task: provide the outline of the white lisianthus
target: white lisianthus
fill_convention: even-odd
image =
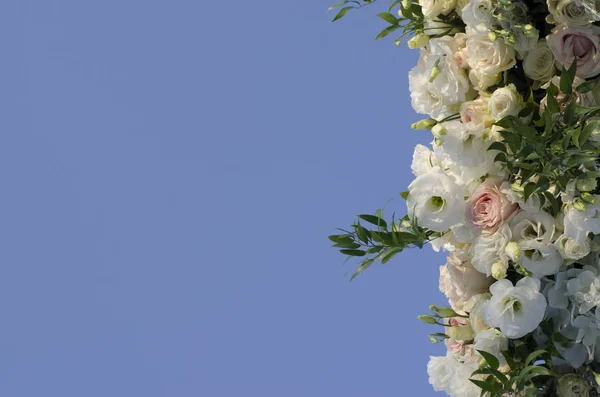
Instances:
[[[598,12],[597,4],[596,0],[547,0],[548,9],[550,14],[548,19],[550,23],[569,26],[584,26],[600,20],[600,15]]]
[[[438,172],[441,170],[439,162],[432,151],[424,145],[418,144],[415,148],[413,155],[413,159],[411,167],[413,174],[417,177],[432,172]]]
[[[469,65],[473,71],[478,77],[485,76],[494,75],[509,69],[515,65],[516,61],[514,48],[507,46],[503,40],[498,40],[492,41],[486,33],[479,33],[468,37],[466,46],[467,60]]]
[[[538,82],[537,87],[551,79],[556,74],[555,63],[555,59],[553,54],[545,39],[543,39],[538,41],[536,47],[534,48],[525,55],[523,62],[523,69],[525,74],[534,81]]]
[[[523,100],[521,96],[518,92],[514,84],[510,84],[510,85],[497,89],[491,96],[488,103],[488,108],[491,115],[496,121],[508,116],[518,116],[523,107]]]
[[[495,19],[493,15],[493,4],[492,0],[470,0],[462,10],[462,18],[468,29],[473,31],[486,32],[490,31],[493,27]]]
[[[577,303],[579,313],[582,314],[586,313],[596,306],[600,305],[600,278],[595,271],[589,270],[585,270],[577,274],[577,276],[567,281],[566,286],[567,292],[571,299]]]
[[[409,194],[407,200],[408,215],[411,219],[415,217],[420,225],[434,231],[443,232],[455,225],[464,223],[465,204],[464,195],[464,190],[459,186],[448,176],[440,172],[436,172],[419,176],[408,186]]]
[[[456,112],[461,103],[471,99],[475,93],[471,90],[470,82],[465,70],[458,65],[454,55],[459,49],[457,40],[448,36],[431,39],[429,51],[423,50],[418,64],[409,73],[409,86],[413,108],[419,113],[430,115],[433,119],[440,119]]]
[[[481,310],[485,302],[491,298],[491,294],[486,293],[475,295],[464,304],[464,310],[469,313],[469,323],[473,331],[476,335],[481,332],[490,328],[483,320],[481,316]]]
[[[474,340],[475,349],[479,351],[484,351],[493,355],[498,359],[501,365],[507,364],[501,352],[508,350],[508,339],[498,331],[495,329],[491,328],[480,332],[476,336]]]
[[[422,8],[423,15],[431,19],[436,17],[439,15],[447,15],[454,10],[456,4],[456,0],[419,0],[419,4]]]
[[[488,276],[492,275],[492,268],[496,263],[500,262],[507,266],[509,258],[505,251],[506,247],[511,240],[512,234],[508,225],[504,224],[495,233],[488,235],[481,235],[474,240],[471,249],[471,253],[472,257],[471,261],[474,268]]]
[[[554,244],[563,259],[570,261],[570,262],[578,260],[583,258],[589,254],[591,250],[590,243],[588,239],[586,239],[582,242],[576,241],[568,237],[563,234],[556,240]]]
[[[543,295],[539,292],[540,286],[540,281],[534,278],[526,277],[517,282],[515,286],[509,281],[505,279],[496,282],[490,288],[493,297],[482,306],[482,316],[484,321],[492,327],[498,327],[505,336],[511,339],[521,338],[527,334],[533,332],[544,318],[547,304]]]
[[[581,243],[587,240],[588,233],[600,234],[600,209],[597,205],[600,204],[600,196],[594,195],[597,204],[594,205],[588,204],[585,210],[579,210],[573,207],[569,208],[565,214],[564,221],[564,235],[569,238]]]
[[[479,366],[476,362],[466,361],[458,366],[455,374],[450,383],[450,387],[447,393],[452,397],[479,397],[481,394],[481,389],[469,380],[474,377],[473,372],[477,370]]]
[[[555,274],[559,271],[562,264],[562,258],[554,245],[540,242],[536,240],[524,240],[519,243],[522,250],[522,254],[520,258],[519,263],[526,269],[533,273],[534,277],[541,277]]]
[[[532,240],[546,244],[550,243],[554,234],[555,228],[555,222],[553,217],[545,211],[532,212],[528,211],[522,211],[513,217],[510,223],[513,239],[513,241],[517,241],[523,249],[521,242]]]

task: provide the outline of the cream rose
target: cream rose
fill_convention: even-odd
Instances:
[[[527,53],[523,61],[523,70],[528,77],[538,82],[538,88],[541,83],[549,81],[555,74],[556,70],[554,65],[555,61],[554,55],[546,40],[539,40],[536,47]]]
[[[511,203],[499,189],[502,181],[493,179],[488,179],[478,187],[474,191],[468,201],[466,218],[470,226],[477,232],[489,235],[497,231],[515,212],[518,208],[518,205]]]
[[[454,310],[461,311],[465,310],[465,305],[473,296],[486,292],[493,281],[484,274],[474,269],[470,263],[462,260],[455,254],[451,254],[448,258],[447,265],[440,267],[439,290],[447,296],[451,305]]]
[[[454,10],[456,4],[456,0],[419,0],[419,4],[422,8],[422,11],[425,16],[431,19],[436,17],[439,15],[447,15]]]
[[[492,41],[485,32],[473,35],[468,38],[466,48],[467,60],[470,67],[480,80],[484,81],[484,76],[494,75],[509,69],[515,65],[516,61],[514,48],[507,46],[503,40],[498,40]]]
[[[497,89],[491,96],[488,102],[488,108],[491,115],[496,121],[508,116],[517,116],[523,107],[523,100],[513,84]]]
[[[548,9],[550,13],[551,18],[548,18],[549,22],[562,25],[573,26],[585,26],[599,20],[599,14],[595,0],[547,0]]]
[[[547,38],[547,42],[559,64],[566,67],[570,67],[574,61],[577,63],[577,76],[583,78],[587,78],[595,76],[600,73],[600,27],[592,26],[585,27],[557,27],[553,31]]]

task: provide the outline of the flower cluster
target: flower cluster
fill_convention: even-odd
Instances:
[[[430,243],[434,249],[448,251],[447,263],[440,268],[439,289],[449,298],[449,308],[432,307],[433,313],[420,318],[427,323],[443,326],[445,331],[430,335],[433,341],[447,344],[447,356],[431,358],[427,369],[434,389],[455,397],[498,396],[591,396],[600,393],[595,377],[600,371],[600,195],[598,190],[600,142],[600,2],[593,0],[406,0],[393,2],[389,10],[378,15],[390,24],[378,37],[400,30],[411,48],[420,49],[419,62],[408,74],[413,110],[427,116],[412,128],[431,132],[431,144],[416,146],[411,166],[415,178],[402,195],[406,199],[407,215],[402,219],[385,222],[381,211],[373,215],[360,215],[352,230],[329,237],[344,254],[363,259],[356,275],[378,260],[385,262],[405,248]],[[364,226],[365,221],[377,227],[370,229]]]

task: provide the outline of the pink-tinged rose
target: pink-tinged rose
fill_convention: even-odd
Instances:
[[[468,262],[462,260],[453,253],[449,257],[446,265],[440,267],[440,274],[439,287],[440,291],[446,295],[452,308],[458,312],[463,312],[465,303],[475,295],[487,292],[493,280],[489,278],[484,274],[478,271]],[[453,326],[466,324],[466,318],[451,318],[449,324]]]
[[[450,339],[446,339],[445,343],[448,351],[449,351],[455,354],[459,354],[462,353],[463,349],[464,342],[449,338]]]
[[[561,66],[570,67],[574,61],[577,63],[577,69],[576,76],[583,78],[588,78],[600,74],[600,27],[591,25],[587,27],[558,27],[546,38],[547,42],[557,61]]]
[[[488,235],[493,233],[513,215],[517,209],[519,205],[510,202],[504,194],[499,189],[501,182],[500,180],[488,179],[477,188],[470,197],[467,207],[467,220],[472,228],[477,232]]]

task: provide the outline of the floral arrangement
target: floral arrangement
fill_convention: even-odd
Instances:
[[[357,216],[353,226],[329,237],[342,254],[360,261],[352,279],[375,263],[385,263],[406,248],[428,246],[448,252],[447,263],[440,268],[439,288],[448,297],[449,307],[430,306],[431,313],[419,319],[441,329],[429,336],[433,343],[446,343],[447,355],[430,359],[427,369],[433,389],[458,397],[485,396],[547,396],[570,397],[600,396],[600,191],[598,187],[600,143],[600,0],[403,0],[394,2],[377,16],[389,24],[376,38],[399,32],[396,45],[406,38],[409,47],[420,49],[420,59],[408,76],[413,109],[428,117],[412,125],[414,129],[431,131],[431,146],[417,145],[411,166],[415,179],[401,195],[406,201],[406,216],[386,221],[382,210]],[[334,5],[337,21],[353,9],[376,4],[376,0],[345,1]]]

